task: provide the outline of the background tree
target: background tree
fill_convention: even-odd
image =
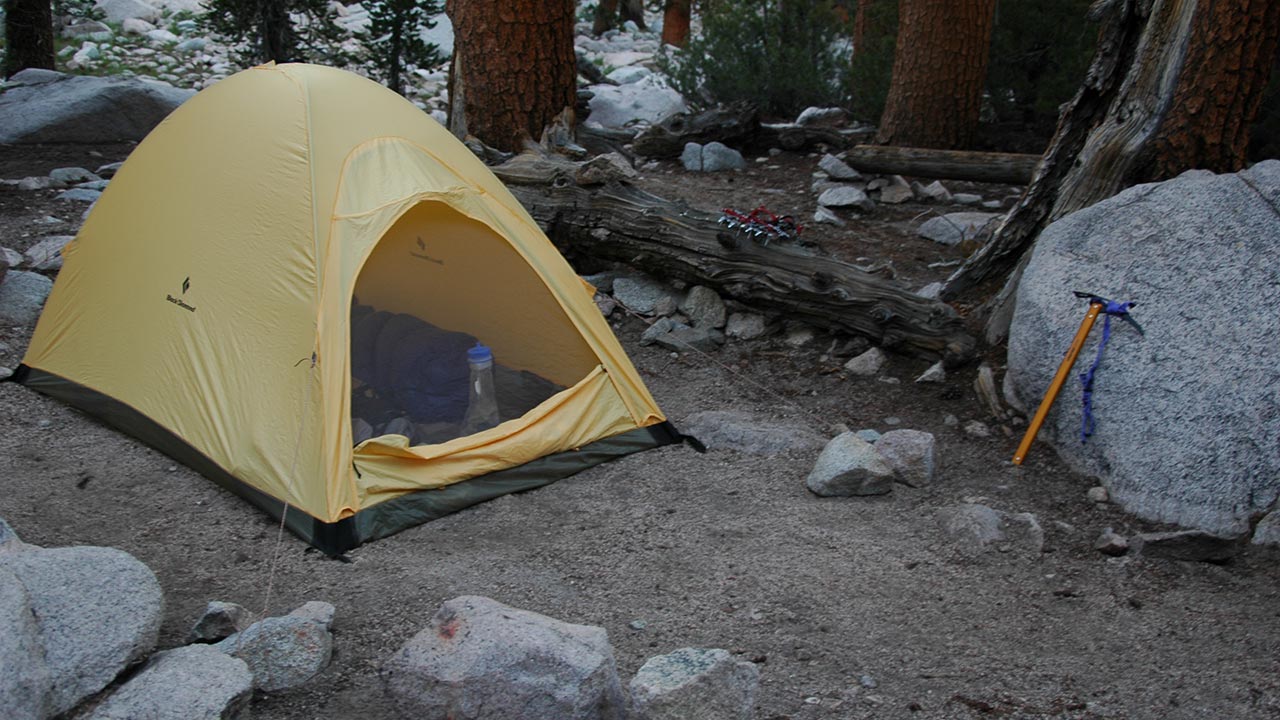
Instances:
[[[407,66],[429,69],[443,65],[438,46],[424,41],[420,32],[436,26],[432,18],[443,10],[439,0],[382,0],[378,2],[366,2],[371,23],[359,36],[365,47],[364,59],[375,64],[384,84],[401,95],[405,94]]]
[[[664,11],[662,38],[664,44],[680,47],[686,47],[690,31],[692,0],[666,0]]]
[[[574,48],[574,0],[446,0],[446,11],[455,29],[454,54],[450,69],[449,94],[450,98],[449,127],[456,136],[473,135],[492,147],[510,151],[519,150],[527,139],[536,139],[558,114],[576,104],[576,56]]]
[[[5,46],[4,62],[0,70],[0,75],[7,77],[27,68],[54,69],[54,49],[52,23],[52,8],[50,0],[4,0]]]
[[[201,20],[207,30],[246,45],[241,57],[243,63],[317,61],[337,64],[343,59],[337,48],[343,38],[327,0],[209,0]]]
[[[890,88],[876,141],[882,144],[944,148],[964,148],[971,144],[977,128],[985,80],[996,0],[947,0],[943,3],[924,0],[899,0],[899,27]]]
[[[598,36],[611,29],[615,28],[629,20],[634,21],[641,30],[646,29],[644,18],[644,5],[643,0],[598,0],[593,15],[593,34]]]

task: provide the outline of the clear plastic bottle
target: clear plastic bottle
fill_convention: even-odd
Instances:
[[[475,347],[469,349],[467,353],[470,370],[469,397],[468,406],[461,429],[461,435],[466,436],[495,426],[500,422],[495,392],[493,373],[493,357],[491,349],[478,342]]]

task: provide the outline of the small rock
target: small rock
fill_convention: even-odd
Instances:
[[[897,474],[897,480],[911,487],[923,487],[932,483],[936,467],[935,450],[936,444],[934,436],[930,433],[916,430],[904,429],[886,432],[875,445],[876,449]]]
[[[656,344],[664,348],[679,352],[683,352],[690,349],[706,352],[710,352],[715,350],[724,343],[725,337],[722,332],[713,328],[695,328],[681,325],[677,325],[670,332],[658,335],[655,339]]]
[[[871,444],[851,433],[844,433],[831,440],[823,450],[806,480],[806,485],[810,491],[821,496],[863,496],[888,494],[893,488],[894,472]]]
[[[856,432],[855,436],[869,443],[874,444],[882,437],[881,433],[873,429],[862,429]]]
[[[1128,552],[1129,544],[1125,538],[1115,533],[1112,528],[1107,527],[1103,532],[1095,541],[1093,545],[1094,549],[1106,555],[1116,557],[1123,555]]]
[[[909,186],[896,184],[881,188],[879,196],[879,202],[886,204],[900,204],[908,201],[914,199],[914,194],[912,190]]]
[[[642,620],[634,620],[627,624],[631,629],[639,631],[645,630],[647,627],[647,623]]]
[[[630,718],[637,720],[743,720],[752,717],[759,685],[759,668],[751,662],[735,660],[727,650],[683,648],[666,655],[649,658],[630,682]]]
[[[101,191],[84,188],[73,188],[58,194],[57,199],[67,201],[96,202],[101,196]]]
[[[193,720],[221,720],[225,718],[247,717],[253,689],[253,675],[244,661],[228,656],[209,646],[193,645],[155,654],[145,667],[94,709],[86,720],[134,720],[140,718],[181,718]]]
[[[982,202],[982,196],[970,193],[955,193],[952,198],[954,203],[961,205],[975,205]]]
[[[1232,559],[1239,553],[1241,542],[1236,538],[1229,538],[1195,530],[1173,532],[1143,533],[1134,537],[1132,546],[1135,553],[1148,557],[1176,560],[1216,563],[1223,563]]]
[[[767,329],[766,319],[762,315],[751,313],[734,313],[729,315],[726,322],[725,333],[728,337],[743,340],[749,340],[758,338],[764,335]]]
[[[716,172],[728,170],[745,168],[747,164],[741,153],[718,142],[714,141],[703,146],[701,156],[701,171],[706,172]]]
[[[853,207],[866,211],[874,210],[875,203],[869,199],[865,192],[849,185],[842,185],[828,189],[821,193],[818,199],[819,206],[840,208]]]
[[[1100,504],[1109,502],[1109,492],[1104,486],[1096,486],[1089,489],[1087,493],[1087,497],[1090,502]]]
[[[151,23],[139,18],[126,18],[122,24],[122,29],[125,34],[144,36],[148,33],[156,29],[156,26]]]
[[[692,325],[696,328],[723,328],[726,324],[726,308],[724,302],[714,290],[704,286],[693,286],[677,308],[689,317]]]
[[[75,236],[50,236],[32,246],[26,253],[27,262],[33,270],[45,272],[61,269],[63,263],[62,252],[66,245],[73,240]]]
[[[940,282],[933,282],[928,284],[916,291],[917,295],[924,298],[937,300],[943,288],[943,284]]]
[[[972,554],[985,551],[991,548],[1010,550],[1019,549],[1038,554],[1044,550],[1044,532],[1035,516],[1029,513],[1008,514],[974,502],[943,509],[939,514],[944,531],[961,550]]]
[[[828,174],[832,179],[842,181],[849,181],[860,180],[862,177],[860,173],[849,166],[843,161],[830,154],[826,154],[820,159],[818,164],[820,168]]]
[[[69,186],[91,181],[101,180],[102,178],[86,169],[78,167],[66,167],[55,169],[49,173],[49,178],[58,186]]]
[[[950,427],[954,427],[959,425],[959,420],[954,414],[948,414],[944,416],[943,422],[946,426]]]
[[[107,179],[113,178],[114,176],[124,164],[123,161],[103,165],[96,170],[95,174],[102,178]]]
[[[301,606],[290,612],[288,616],[312,620],[321,623],[326,629],[331,629],[336,612],[336,608],[330,603],[322,601],[308,601]]]
[[[168,30],[157,28],[157,29],[147,32],[145,36],[151,43],[162,45],[169,45],[179,42],[178,36]]]
[[[296,687],[308,681],[327,666],[332,656],[333,637],[323,623],[308,618],[284,616],[267,618],[252,625],[242,632],[218,643],[214,647],[227,654],[244,660],[253,674],[255,689],[270,692]]]
[[[873,376],[880,372],[886,363],[888,359],[879,347],[874,347],[848,361],[844,366],[845,371],[856,376]]]
[[[871,689],[878,687],[877,681],[869,674],[864,674],[860,676],[859,681],[860,685],[866,688]]]
[[[921,224],[917,231],[918,235],[941,244],[954,246],[977,237],[985,226],[1000,215],[991,213],[975,212],[959,212],[933,217]]]
[[[787,329],[785,340],[784,340],[787,345],[794,348],[799,348],[812,343],[816,336],[815,332],[811,327],[804,325],[794,325]]]
[[[942,361],[938,361],[916,378],[915,382],[920,383],[940,383],[945,381],[946,377],[946,372]]]
[[[19,180],[16,186],[18,190],[29,191],[50,189],[56,186],[51,178],[45,176],[43,177],[27,177]]]
[[[702,411],[690,415],[679,425],[684,432],[699,439],[710,450],[731,450],[748,454],[770,456],[788,452],[816,450],[824,446],[824,439],[803,423],[771,420],[736,411]]]
[[[935,181],[926,186],[922,186],[918,184],[913,188],[918,196],[924,199],[942,203],[947,203],[952,201],[952,195],[940,181]]]
[[[52,287],[52,281],[45,276],[32,272],[9,270],[0,283],[0,323],[23,326],[32,324],[38,319],[44,303]]]
[[[899,425],[902,421],[900,417],[894,416],[889,416],[884,419],[885,424],[893,426]]]
[[[254,621],[252,613],[238,604],[210,600],[203,615],[194,625],[188,636],[188,643],[210,643],[220,641],[248,628]]]
[[[662,298],[672,298],[672,291],[663,283],[644,277],[620,277],[615,279],[613,289],[614,298],[625,307],[634,312],[641,314],[652,314]]]
[[[842,227],[846,226],[846,222],[828,208],[819,205],[815,211],[813,218],[814,223],[834,225],[838,227]]]
[[[660,317],[669,317],[675,314],[678,309],[678,303],[675,297],[671,295],[665,295],[658,299],[654,306],[651,314]]]
[[[990,429],[986,424],[976,420],[972,420],[964,424],[963,428],[964,432],[974,437],[981,438],[985,438],[990,437],[991,433]]]
[[[816,127],[835,127],[843,124],[846,116],[846,111],[838,107],[823,108],[807,107],[796,119],[795,124],[803,126]]]

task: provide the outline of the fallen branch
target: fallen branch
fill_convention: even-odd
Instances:
[[[846,152],[845,161],[850,167],[863,172],[921,177],[1024,185],[1030,182],[1041,155],[986,152],[978,152],[868,145],[857,145]]]

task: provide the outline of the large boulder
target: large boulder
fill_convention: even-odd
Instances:
[[[195,92],[160,83],[122,77],[73,76],[46,70],[25,70],[12,76],[0,97],[0,144],[61,143],[106,143],[139,140]]]
[[[127,553],[110,547],[39,548],[0,556],[0,570],[11,572],[28,593],[32,613],[39,627],[40,639],[52,680],[49,708],[53,715],[67,712],[86,698],[105,688],[122,670],[150,653],[156,644],[163,609],[161,589],[151,570]]]
[[[46,661],[38,625],[26,589],[13,573],[0,567],[0,708],[4,708],[4,716],[16,720],[40,720],[50,715],[49,700],[52,689],[52,676]]]
[[[668,86],[659,76],[651,75],[636,82],[617,86],[605,84],[590,86],[593,95],[589,102],[590,113],[587,121],[609,128],[624,128],[636,121],[655,123],[671,115],[688,110],[682,96]]]
[[[569,624],[532,612],[516,609],[484,597],[464,596],[445,602],[425,629],[416,635],[387,662],[383,676],[388,691],[405,717],[442,718],[447,717],[471,720],[620,720],[625,712],[624,697],[611,648],[604,628]]]
[[[1145,338],[1127,324],[1113,320],[1111,337],[1094,383],[1093,404],[1096,432],[1082,444],[1080,386],[1074,382],[1055,405],[1043,432],[1073,468],[1101,478],[1116,503],[1139,516],[1229,536],[1247,531],[1249,516],[1271,509],[1280,494],[1280,413],[1276,409],[1276,390],[1280,383],[1280,233],[1280,161],[1271,160],[1234,175],[1193,170],[1165,183],[1140,185],[1053,223],[1041,234],[1020,285],[1009,340],[1008,365],[1014,392],[1029,408],[1043,396],[1085,312],[1085,304],[1069,292],[1076,289],[1138,304],[1132,313],[1145,329]],[[1080,372],[1093,362],[1103,332],[1100,326],[1093,331],[1075,369]]]
[[[331,661],[333,649],[333,638],[325,622],[308,617],[291,615],[266,618],[253,624],[243,631],[218,643],[214,647],[245,662],[252,674],[254,687],[259,690],[272,692],[302,685],[320,673]]]
[[[228,720],[247,716],[253,689],[253,676],[244,661],[225,655],[209,645],[192,645],[156,654],[141,671],[115,692],[88,716],[88,720],[134,720],[138,718],[154,718],[158,720]]]

